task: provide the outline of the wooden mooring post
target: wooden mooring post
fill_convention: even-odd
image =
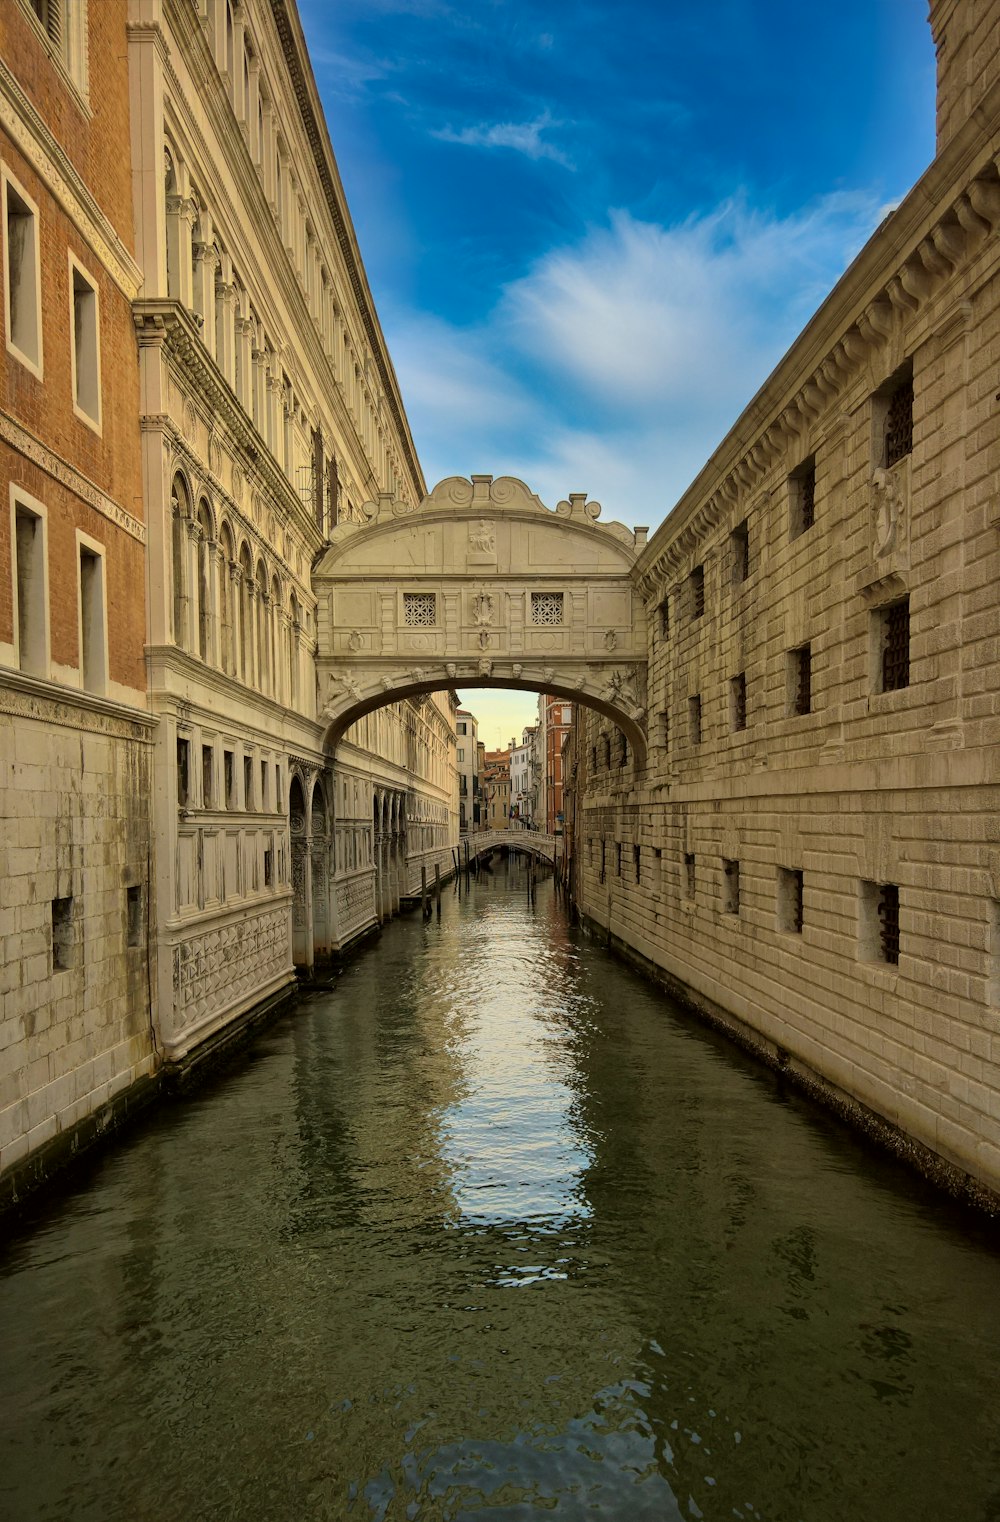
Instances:
[[[426,864],[421,865],[421,897],[422,917],[425,919],[430,916],[430,906],[428,896],[427,869]]]
[[[441,912],[441,874],[439,861],[435,861],[434,875],[435,879],[434,890],[436,902],[436,909],[437,917],[440,918]]]

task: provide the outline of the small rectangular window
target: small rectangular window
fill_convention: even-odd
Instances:
[[[564,621],[564,594],[560,592],[532,592],[530,600],[531,610],[531,624],[537,626],[545,626],[562,625]]]
[[[874,619],[875,636],[878,644],[879,664],[878,670],[879,690],[886,692],[907,688],[910,680],[910,632],[909,599],[905,598],[875,610]]]
[[[620,878],[622,874],[622,847],[621,843],[616,843],[616,875]]]
[[[95,283],[70,255],[71,341],[71,362],[74,410],[88,423],[99,430],[101,423],[100,334],[98,291]]]
[[[732,580],[734,584],[741,584],[747,580],[750,572],[749,535],[748,521],[744,520],[731,531],[730,542],[732,562]]]
[[[45,526],[43,517],[19,500],[15,505],[14,520],[14,582],[17,606],[18,663],[21,670],[37,676],[47,676],[47,616],[45,562]]]
[[[273,853],[272,849],[264,849],[264,886],[267,887],[271,886],[273,882]]]
[[[787,657],[786,679],[787,713],[793,716],[805,715],[811,713],[811,645],[807,643],[788,652]]]
[[[691,615],[692,620],[697,620],[703,616],[705,609],[705,589],[704,566],[698,565],[692,571],[689,578],[689,591]]]
[[[51,900],[52,967],[53,971],[65,970],[71,967],[74,961],[74,946],[72,917],[73,907],[73,897],[64,897]]]
[[[737,860],[723,859],[723,904],[724,912],[738,915],[740,910],[740,864]]]
[[[899,887],[893,884],[862,881],[860,885],[859,926],[859,951],[863,959],[898,964],[900,948],[899,909]]]
[[[913,436],[913,391],[912,374],[897,383],[888,396],[884,428],[884,467],[890,468],[912,452]]]
[[[262,812],[266,812],[268,805],[268,764],[266,760],[262,759],[260,763],[260,808]]]
[[[599,873],[599,880],[602,885],[606,879],[606,841],[602,837],[601,844],[600,864]]]
[[[104,561],[101,554],[81,543],[79,549],[80,657],[82,685],[86,690],[100,694],[106,692],[107,680],[106,624],[105,613]]]
[[[779,929],[788,933],[801,934],[803,926],[803,872],[799,869],[779,868],[777,876],[777,916]]]
[[[689,710],[689,729],[691,744],[696,745],[702,744],[702,700],[700,695],[689,696],[688,704]]]
[[[421,627],[434,626],[436,622],[436,593],[423,593],[403,592],[404,625],[408,627]]]
[[[244,808],[248,812],[253,809],[253,760],[251,756],[243,756]]]
[[[684,858],[685,880],[685,889],[686,897],[690,900],[694,900],[696,883],[695,874],[695,853],[685,853]]]
[[[663,749],[667,749],[669,745],[669,711],[665,709],[658,714],[659,728],[659,743]]]
[[[225,806],[228,811],[235,807],[234,793],[234,751],[225,749],[223,754],[224,768],[224,782]]]
[[[190,743],[188,739],[178,736],[176,745],[177,802],[179,807],[186,807],[189,800],[190,778]]]
[[[641,848],[639,844],[634,844],[633,849],[633,861],[635,881],[638,885],[641,881]]]
[[[659,621],[659,634],[662,639],[668,638],[669,634],[669,598],[665,594],[658,607]]]
[[[730,686],[731,725],[733,732],[743,731],[747,728],[746,678],[745,673],[740,673],[731,679]]]
[[[139,947],[142,943],[142,889],[140,885],[127,886],[126,895],[126,913],[127,947]]]
[[[42,350],[39,218],[37,207],[5,174],[3,182],[4,200],[5,315],[8,350],[38,376],[42,374]]]
[[[204,808],[211,809],[214,805],[214,751],[212,745],[202,745],[202,802]]]
[[[811,456],[791,474],[789,481],[790,494],[789,507],[790,516],[789,529],[790,538],[795,539],[812,527],[815,521],[815,495],[816,475],[815,456]]]

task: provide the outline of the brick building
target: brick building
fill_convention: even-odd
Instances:
[[[141,279],[134,252],[125,0],[78,6],[67,0],[8,0],[0,9],[0,177],[4,341],[0,349],[0,800],[0,981],[0,1171],[59,1143],[79,1119],[100,1115],[154,1066],[147,955],[152,728],[145,710],[145,545],[138,411],[138,368],[131,307]]]

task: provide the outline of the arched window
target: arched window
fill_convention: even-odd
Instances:
[[[198,507],[197,520],[199,530],[197,544],[198,574],[198,652],[202,661],[208,661],[211,649],[211,622],[212,618],[211,571],[212,520],[207,502],[203,498]]]
[[[239,566],[240,571],[239,620],[239,675],[244,682],[249,684],[252,677],[252,646],[251,611],[253,571],[248,547],[244,545],[240,553]]]
[[[172,531],[173,633],[174,642],[181,648],[187,649],[189,645],[188,612],[189,595],[186,570],[187,548],[187,529],[190,518],[190,502],[183,478],[179,474],[174,477],[171,492]]]
[[[220,662],[223,670],[228,674],[235,674],[233,610],[231,571],[234,561],[234,550],[232,536],[228,526],[224,523],[220,532],[219,599],[220,623]]]
[[[270,686],[267,659],[266,629],[267,591],[267,579],[264,565],[262,559],[257,565],[256,582],[257,620],[256,627],[257,683],[259,691],[263,693],[270,690]]]

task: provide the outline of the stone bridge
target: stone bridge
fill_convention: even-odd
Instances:
[[[461,835],[460,848],[463,854],[467,843],[470,860],[502,847],[536,855],[551,863],[564,853],[560,838],[552,834],[527,830],[507,830],[482,831]]]
[[[381,705],[443,688],[500,687],[539,691],[584,704],[608,716],[626,734],[638,767],[644,766],[647,744],[646,701],[647,638],[645,609],[632,581],[632,567],[645,542],[646,530],[598,522],[601,506],[576,493],[550,510],[519,479],[482,476],[446,478],[414,508],[385,493],[361,511],[362,520],[339,523],[312,574],[317,600],[317,666],[328,753],[353,721]]]

